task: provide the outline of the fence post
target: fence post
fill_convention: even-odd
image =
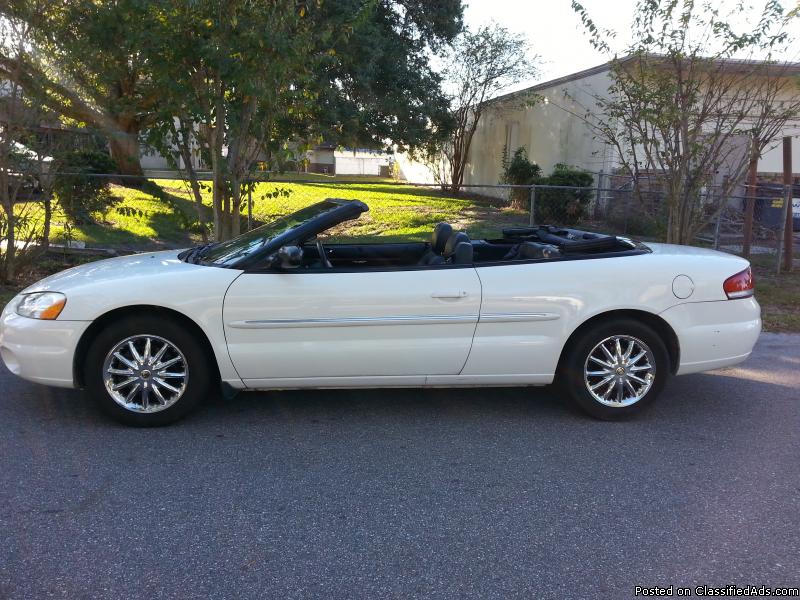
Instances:
[[[713,249],[718,251],[719,247],[719,241],[723,209],[720,209],[719,213],[718,213],[715,225],[714,236]]]
[[[785,190],[785,203],[786,201],[783,230],[784,238],[783,242],[784,262],[784,270],[789,273],[792,269],[793,263],[793,246],[794,242],[793,229],[793,217],[792,202],[794,194],[794,181],[792,167],[792,138],[786,135],[783,139],[783,175]]]
[[[529,195],[530,210],[529,221],[529,226],[533,227],[535,224],[535,206],[536,186],[531,184]]]
[[[779,228],[777,236],[777,250],[776,273],[780,276],[784,241],[784,237],[786,221],[785,214],[782,214],[779,220]],[[784,185],[783,204],[782,208],[785,212],[788,204],[789,210],[791,210],[791,186]]]
[[[594,194],[594,198],[593,217],[596,221],[600,214],[601,190],[604,189],[604,171],[601,169],[597,177],[597,183],[596,188]]]
[[[743,235],[742,254],[745,258],[749,258],[751,246],[756,195],[758,163],[758,158],[753,158],[750,163],[746,187],[746,201],[744,214]]]

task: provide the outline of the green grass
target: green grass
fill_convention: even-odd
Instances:
[[[189,202],[180,198],[172,199],[174,203],[183,203],[175,206],[164,200],[163,195],[154,185],[152,190],[139,190],[112,185],[113,194],[119,202],[102,214],[94,215],[96,222],[81,224],[67,228],[65,215],[55,212],[52,223],[51,240],[55,245],[68,240],[83,241],[89,247],[139,250],[185,246],[191,244],[194,238],[187,230],[185,218],[181,218],[180,212],[188,213],[193,210]],[[14,211],[40,223],[43,219],[43,208],[37,204],[19,204]]]
[[[791,273],[776,274],[775,257],[760,255],[751,258],[756,284],[756,297],[762,308],[762,317],[764,329],[768,331],[779,332],[800,332],[800,266],[796,266]]]
[[[483,198],[455,198],[434,188],[413,187],[388,180],[384,182],[363,182],[351,179],[349,184],[331,178],[317,182],[274,181],[258,183],[253,194],[253,217],[257,224],[266,222],[327,198],[354,199],[363,200],[371,209],[359,219],[336,229],[337,238],[364,240],[380,237],[382,241],[427,240],[435,224],[444,220],[477,237],[498,233],[502,227],[527,223],[527,213],[498,207],[495,203]],[[168,194],[188,201],[190,197],[185,183],[178,180],[156,180],[157,184]],[[208,207],[211,203],[211,191],[203,191],[204,202]]]
[[[252,195],[254,225],[259,225],[327,198],[356,199],[366,202],[371,209],[359,219],[341,226],[334,232],[337,239],[364,241],[378,237],[383,241],[427,240],[435,224],[444,220],[476,237],[495,235],[504,227],[527,223],[527,212],[502,208],[487,198],[465,197],[455,198],[435,188],[414,187],[387,180],[376,182],[374,177],[367,182],[356,177],[338,178],[309,174],[314,181],[299,183],[290,179],[258,183]],[[68,238],[85,242],[87,246],[131,250],[184,247],[199,242],[199,233],[190,231],[190,223],[196,220],[196,209],[187,183],[180,180],[152,180],[141,190],[112,185],[112,194],[119,198],[119,203],[101,215],[96,215],[96,223],[77,225],[68,231],[63,216],[56,215],[53,222],[52,237],[55,244]],[[211,190],[203,190],[206,219],[211,220]],[[29,205],[24,208],[36,219],[41,219],[41,207]]]

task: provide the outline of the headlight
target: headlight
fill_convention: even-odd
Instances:
[[[54,320],[60,315],[66,303],[66,298],[64,294],[53,292],[39,292],[23,295],[16,308],[17,314],[26,317],[45,320]]]

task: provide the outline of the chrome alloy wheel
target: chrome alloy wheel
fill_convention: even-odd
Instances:
[[[625,335],[615,335],[602,340],[590,352],[584,366],[584,381],[587,389],[595,400],[606,406],[623,407],[631,405],[642,399],[650,389],[655,379],[656,369],[655,357],[649,347],[640,339]]]
[[[105,387],[111,397],[117,404],[130,411],[140,413],[152,413],[164,410],[175,404],[183,396],[188,380],[188,364],[184,355],[174,344],[163,338],[152,335],[137,335],[125,339],[117,344],[106,356],[103,367],[103,374]]]

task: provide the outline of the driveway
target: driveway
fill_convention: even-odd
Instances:
[[[800,336],[764,334],[753,357],[740,368],[675,378],[655,407],[637,420],[620,423],[595,422],[565,407],[548,389],[328,391],[243,394],[231,401],[218,401],[177,426],[147,430],[128,429],[105,420],[75,392],[22,383],[0,367],[0,598],[633,598],[634,586],[756,585],[798,586],[800,578]]]

